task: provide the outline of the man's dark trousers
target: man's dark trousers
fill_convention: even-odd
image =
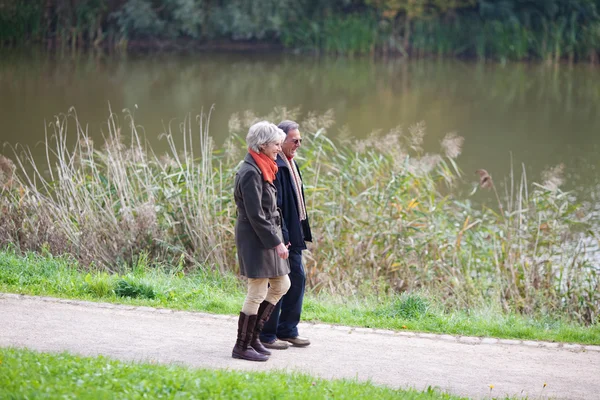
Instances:
[[[305,285],[306,277],[302,260],[302,250],[296,249],[290,249],[289,254],[290,272],[289,276],[291,283],[290,289],[280,300],[277,304],[270,319],[265,324],[259,339],[264,342],[272,342],[276,337],[283,338],[291,338],[299,336],[297,326],[300,320],[305,289]],[[279,314],[279,318],[275,317]]]

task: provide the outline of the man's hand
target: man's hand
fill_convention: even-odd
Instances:
[[[287,247],[282,243],[281,243],[275,248],[278,256],[283,259],[288,259],[289,252],[288,251]]]

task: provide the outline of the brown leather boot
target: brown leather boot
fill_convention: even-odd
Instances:
[[[267,355],[261,354],[249,345],[253,337],[253,333],[256,325],[257,315],[248,316],[241,311],[238,322],[238,330],[236,343],[232,351],[232,357],[252,361],[266,361],[270,358]]]
[[[259,309],[257,315],[257,320],[256,324],[250,344],[258,353],[266,355],[271,355],[271,352],[260,342],[259,336],[266,322],[270,317],[275,307],[276,306],[265,300],[260,304]]]

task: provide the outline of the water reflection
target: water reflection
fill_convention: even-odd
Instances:
[[[196,114],[214,105],[210,133],[221,143],[227,135],[227,120],[232,113],[251,109],[264,116],[276,106],[322,111],[333,108],[338,122],[330,134],[334,136],[345,126],[354,136],[364,137],[377,128],[386,131],[398,125],[408,126],[420,121],[426,122],[429,131],[425,146],[428,152],[438,152],[440,141],[447,132],[455,131],[466,138],[464,153],[458,161],[466,172],[484,167],[498,178],[509,174],[511,153],[517,169],[523,161],[534,179],[545,167],[565,163],[567,170],[575,179],[568,183],[585,187],[598,172],[580,165],[583,160],[593,165],[600,137],[597,131],[600,124],[600,77],[596,69],[587,65],[570,67],[522,64],[507,65],[467,63],[448,60],[381,60],[338,58],[334,59],[278,54],[224,54],[107,56],[89,53],[64,58],[33,51],[0,55],[0,115],[3,121],[0,141],[34,146],[44,138],[44,122],[75,105],[80,121],[88,124],[91,137],[100,140],[106,123],[109,102],[115,113],[129,107],[134,113],[136,122],[144,127],[147,138],[158,152],[167,146],[157,138],[167,124],[181,122],[187,113]],[[33,152],[43,157],[43,150],[38,146]]]

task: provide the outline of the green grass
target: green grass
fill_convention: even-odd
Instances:
[[[38,399],[99,399],[110,398],[127,399],[156,398],[196,399],[200,398],[221,399],[352,399],[363,398],[386,399],[456,399],[460,398],[429,388],[423,392],[412,390],[396,390],[348,380],[336,380],[328,381],[297,373],[289,374],[278,372],[237,372],[217,370],[193,369],[178,366],[158,365],[146,363],[135,364],[116,361],[103,357],[79,357],[67,354],[51,354],[10,348],[0,350],[0,398],[5,399],[33,398]]]
[[[232,275],[207,272],[198,269],[189,274],[145,266],[136,266],[126,275],[110,274],[94,271],[82,272],[76,262],[67,258],[29,253],[22,256],[10,251],[0,251],[0,291],[33,295],[40,295],[87,300],[234,315],[239,312],[245,295],[243,282]],[[447,311],[439,300],[424,292],[390,296],[334,296],[329,294],[309,292],[305,298],[302,320],[316,322],[385,329],[404,330],[461,335],[579,343],[586,344],[600,344],[600,325],[584,326],[546,316],[534,318],[512,313],[508,314],[489,304],[467,311]]]
[[[0,252],[0,290],[6,292],[73,298],[92,301],[104,301],[118,303],[210,312],[214,313],[237,314],[243,300],[242,285],[233,275],[223,275],[199,270],[189,274],[182,272],[168,272],[159,268],[134,268],[132,272],[124,275],[114,274],[99,271],[83,272],[78,270],[76,262],[64,257],[43,256],[32,253],[21,256],[11,252]]]

